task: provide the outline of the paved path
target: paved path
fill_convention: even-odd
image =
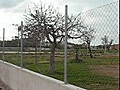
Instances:
[[[13,90],[11,88],[0,80],[0,90]]]

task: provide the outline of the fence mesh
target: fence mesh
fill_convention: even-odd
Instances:
[[[81,17],[82,15],[82,21],[89,26],[95,30],[94,34],[94,38],[92,42],[93,45],[101,45],[101,37],[102,39],[105,35],[108,36],[109,40],[112,39],[113,39],[113,43],[116,44],[114,43],[118,43],[118,37],[119,39],[118,30],[118,2],[113,2],[115,3],[112,3],[102,6],[99,7],[88,11],[83,13],[82,13]]]
[[[80,59],[83,60],[83,63],[77,64],[71,65],[73,64],[68,64],[68,81],[70,82],[75,81],[74,84],[79,85],[82,87],[86,88],[89,90],[110,90],[108,89],[114,90],[118,90],[119,67],[118,51],[119,49],[119,39],[118,22],[118,2],[115,2],[108,4],[85,12],[81,14],[81,16],[82,20],[85,26],[86,24],[88,27],[93,29],[93,33],[90,34],[94,37],[89,37],[90,39],[90,44],[92,51],[93,56],[94,54],[94,58],[89,58],[91,57],[87,56],[88,52],[87,54],[84,48],[83,50],[83,46],[86,44],[88,44],[86,40],[82,40],[78,41],[83,44],[82,45],[80,49]],[[76,74],[79,73],[78,75]],[[89,52],[89,49],[88,50]],[[75,69],[72,69],[73,68]],[[74,78],[71,78],[72,77]]]
[[[119,57],[118,59],[119,51],[119,41],[118,20],[118,2],[114,2],[109,4],[92,9],[83,13],[81,13],[81,19],[84,25],[85,25],[89,28],[87,32],[84,33],[89,32],[89,29],[92,31],[89,36],[90,37],[79,39],[78,43],[77,45],[70,43],[68,43],[68,83],[73,84],[77,86],[85,88],[89,90],[118,90],[119,84]],[[58,46],[55,53],[55,72],[54,74],[49,72],[50,45],[48,42],[44,41],[40,42],[39,40],[39,44],[37,47],[37,53],[35,53],[35,50],[33,46],[26,40],[28,39],[24,39],[23,42],[24,42],[23,57],[23,67],[45,75],[53,77],[62,80],[64,80],[64,46],[62,45],[58,45]],[[11,41],[5,41],[5,61],[7,61],[16,64],[20,66],[21,61],[20,52],[20,38],[17,37]],[[0,41],[0,42],[1,48],[0,46],[1,52],[2,50],[2,41]],[[0,54],[0,59],[2,59],[2,52]],[[91,53],[92,57],[89,57]],[[36,62],[37,59],[37,64]]]

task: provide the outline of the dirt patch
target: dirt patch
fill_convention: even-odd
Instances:
[[[91,69],[97,73],[101,74],[115,78],[119,78],[119,65],[106,65],[108,66],[104,65],[95,65],[93,66],[94,65],[90,66]]]

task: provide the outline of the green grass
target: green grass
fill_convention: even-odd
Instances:
[[[102,90],[105,88],[105,90],[110,90],[108,89],[113,90],[118,86],[117,81],[119,79],[117,79],[110,77],[102,75],[95,73],[93,73],[91,69],[88,67],[90,66],[86,64],[88,63],[81,63],[83,64],[79,63],[80,64],[76,63],[68,63],[68,83],[70,83],[81,87],[86,88],[89,90],[93,90],[95,88],[97,89],[102,88]],[[64,74],[63,73],[63,65],[61,64],[64,64],[59,62],[57,63],[56,64],[56,71],[58,71],[54,74],[52,74],[50,73],[48,67],[49,69],[49,64],[40,64],[36,65],[34,64],[28,65],[25,67],[33,71],[44,74],[45,75],[58,79],[63,81]]]
[[[93,84],[91,85],[95,84],[94,85],[98,84],[102,86],[105,85],[116,85],[116,79],[114,79],[114,78],[101,75],[97,74],[98,73],[93,73],[91,69],[88,67],[90,66],[85,63],[83,64],[75,64],[77,63],[73,64],[72,63],[68,65],[68,79],[69,83],[73,83],[72,84],[86,88],[87,86],[86,85],[92,86],[90,85]],[[88,87],[87,89],[89,89]]]
[[[106,67],[117,65],[119,65],[119,58],[116,56],[107,55],[97,56],[93,58],[91,58],[88,56],[82,56],[83,62],[81,63],[75,63],[74,60],[75,57],[74,54],[69,53],[68,58],[68,83],[73,84],[77,86],[85,88],[89,90],[118,90],[119,83],[118,82],[119,78],[115,78],[109,75],[107,75],[103,72],[98,72],[93,69],[96,67],[103,66],[103,68]],[[55,65],[55,74],[50,73],[49,70],[49,54],[47,53],[43,54],[41,54],[38,59],[39,64],[34,64],[34,55],[32,54],[27,54],[23,55],[23,58],[24,68],[26,68],[36,72],[39,73],[55,78],[63,81],[64,79],[64,64],[63,59],[64,61],[64,56],[59,54],[56,55],[55,60],[56,60]],[[6,61],[10,62],[14,64],[18,64],[17,54],[5,54],[5,57]],[[94,68],[91,68],[91,66],[94,66]],[[48,61],[46,62],[44,64],[44,61]],[[1,58],[3,56],[1,55],[0,55]]]

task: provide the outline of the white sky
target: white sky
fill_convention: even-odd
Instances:
[[[17,35],[17,31],[18,30],[14,29],[18,27],[12,26],[12,24],[18,24],[20,25],[21,20],[23,20],[23,15],[28,6],[32,7],[33,3],[37,3],[41,0],[0,0],[0,40],[2,40],[3,34],[2,36],[3,30],[4,27],[6,31],[5,35],[5,39],[7,40],[11,40],[13,36]],[[59,8],[60,12],[64,13],[64,9],[65,5],[68,5],[68,10],[69,14],[75,14],[86,11],[90,9],[92,9],[100,6],[106,4],[116,1],[119,1],[117,0],[42,0],[40,1],[45,2],[49,4],[50,3],[54,5],[54,6]]]

